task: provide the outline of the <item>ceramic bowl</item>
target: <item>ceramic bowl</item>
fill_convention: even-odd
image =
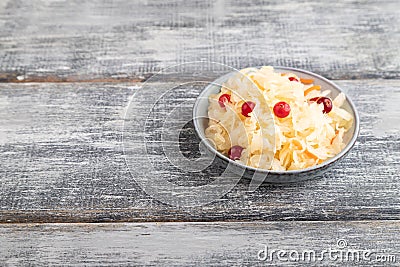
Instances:
[[[328,170],[339,162],[351,149],[355,143],[359,133],[359,115],[351,99],[346,94],[346,100],[342,107],[350,113],[354,117],[354,121],[353,125],[349,131],[345,133],[344,137],[345,147],[340,153],[318,165],[304,169],[299,170],[279,171],[268,170],[251,167],[230,159],[226,156],[216,150],[212,144],[205,138],[205,130],[208,124],[208,108],[209,104],[208,97],[212,94],[216,94],[220,92],[220,85],[237,72],[232,72],[221,77],[208,85],[200,94],[196,100],[193,109],[193,119],[195,130],[200,139],[202,144],[208,152],[221,159],[234,173],[250,179],[257,179],[267,183],[292,183],[311,179],[320,178]],[[336,84],[321,76],[311,72],[295,68],[285,67],[273,67],[278,72],[291,72],[303,78],[309,78],[313,79],[315,84],[321,85],[324,90],[330,90],[333,100],[343,90]]]

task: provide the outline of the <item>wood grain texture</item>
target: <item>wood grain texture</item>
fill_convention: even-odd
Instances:
[[[286,0],[282,1],[256,0],[249,1],[229,0],[185,1],[181,0],[163,1],[146,0],[140,1],[111,0],[102,1],[4,0],[0,4],[0,81],[7,82],[120,81],[145,80],[148,74],[171,65],[200,60],[220,62],[236,68],[263,65],[277,65],[299,67],[320,73],[329,78],[337,79],[372,78],[400,78],[400,54],[397,49],[400,38],[400,6],[398,0],[370,1],[324,1]]]
[[[124,110],[133,93],[139,90],[139,85],[127,84],[102,84],[78,83],[0,84],[0,222],[62,222],[177,221],[330,220],[400,219],[399,139],[398,106],[386,110],[386,104],[400,98],[400,82],[396,80],[362,80],[357,81],[338,81],[358,107],[361,118],[361,134],[354,148],[345,160],[327,174],[324,179],[286,186],[263,186],[254,192],[247,192],[248,180],[243,180],[219,201],[197,208],[177,208],[160,203],[143,192],[127,169],[122,148],[121,139]],[[184,185],[199,185],[209,182],[209,173],[184,173],[167,164],[163,156],[149,153],[155,165],[139,165],[131,172],[145,172]],[[171,91],[169,105],[162,105],[156,116],[161,120],[168,112],[170,107],[182,100],[193,101],[203,87],[188,85]],[[183,152],[194,151],[196,143],[193,136],[188,134],[184,142]],[[154,89],[167,84],[150,84]],[[144,156],[144,151],[136,151],[137,155]],[[137,131],[139,143],[143,134]],[[156,131],[150,125],[150,132]]]
[[[260,223],[145,223],[123,224],[52,224],[0,225],[0,241],[2,245],[0,252],[0,265],[71,266],[102,266],[106,265],[131,266],[252,266],[307,266],[311,265],[324,266],[398,266],[400,259],[399,221],[368,221],[364,222],[282,222]],[[259,261],[257,253],[264,248],[264,244],[270,250],[298,251],[300,255],[303,251],[316,251],[316,261],[310,261],[306,257],[304,261],[279,261],[275,253],[273,261]],[[328,255],[319,261],[321,251],[330,249],[341,251],[358,250],[371,252],[370,259],[358,262],[349,257],[343,256],[343,260],[329,259]],[[339,249],[336,242],[342,239],[347,242],[347,247]],[[386,262],[379,262],[382,256],[386,256]]]

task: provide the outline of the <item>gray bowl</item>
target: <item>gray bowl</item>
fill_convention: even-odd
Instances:
[[[193,121],[196,132],[200,139],[203,146],[210,154],[215,155],[222,160],[231,171],[246,178],[258,180],[262,182],[282,184],[283,183],[293,183],[311,179],[320,178],[328,170],[340,161],[351,149],[355,143],[359,133],[359,115],[352,101],[346,95],[346,101],[342,107],[354,117],[354,122],[352,127],[344,136],[344,140],[346,147],[338,154],[334,157],[329,159],[318,165],[308,168],[300,170],[278,171],[268,170],[256,168],[244,165],[240,162],[232,160],[215,149],[205,136],[205,130],[208,124],[208,108],[209,104],[208,97],[212,94],[220,93],[220,85],[228,79],[232,75],[236,72],[232,72],[221,77],[208,85],[200,94],[196,100],[193,109]],[[314,79],[315,83],[321,86],[325,90],[330,90],[333,99],[342,91],[337,85],[323,77],[314,73],[299,69],[287,67],[273,67],[277,72],[291,72],[303,78],[309,78]]]

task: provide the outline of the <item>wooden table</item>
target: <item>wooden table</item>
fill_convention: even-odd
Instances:
[[[375,258],[362,262],[331,260],[316,263],[331,265],[359,264],[363,265],[400,264],[400,181],[399,177],[400,145],[399,103],[400,99],[400,4],[398,0],[368,1],[241,1],[236,0],[200,1],[133,1],[117,0],[105,1],[83,0],[79,1],[37,0],[27,1],[1,0],[0,8],[0,265],[183,265],[265,265],[271,262],[258,260],[258,253],[266,245],[270,249],[303,251],[308,249],[318,251],[344,245],[351,249],[370,250]],[[354,148],[345,160],[319,180],[284,186],[264,185],[253,192],[247,190],[250,181],[243,179],[218,201],[198,207],[185,208],[164,204],[148,195],[138,184],[134,173],[147,173],[183,184],[202,185],[209,178],[195,173],[183,174],[163,163],[162,157],[152,156],[158,167],[137,164],[135,169],[128,169],[123,148],[122,137],[125,110],[133,95],[144,88],[144,82],[161,69],[180,63],[182,73],[193,73],[193,69],[185,63],[195,61],[216,62],[237,68],[264,65],[280,65],[302,68],[335,80],[355,102],[361,117],[361,133]],[[146,86],[157,89],[186,80],[180,73],[171,72],[160,81],[147,81]],[[175,99],[193,101],[202,87],[190,85],[190,92],[177,90]],[[210,81],[223,71],[205,63],[201,78]],[[274,259],[274,264],[303,265],[308,263]],[[193,134],[188,134],[186,151],[191,151],[195,145]],[[167,115],[168,109],[159,109],[159,116]]]

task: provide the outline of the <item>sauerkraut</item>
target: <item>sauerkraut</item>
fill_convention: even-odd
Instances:
[[[206,137],[213,143],[217,150],[231,158],[251,167],[282,171],[304,169],[321,163],[339,153],[346,146],[343,139],[346,131],[352,126],[353,116],[341,107],[345,101],[345,96],[342,92],[333,100],[329,100],[331,104],[331,111],[319,99],[328,98],[330,91],[313,84],[313,80],[303,78],[291,73],[279,73],[269,66],[258,68],[247,68],[232,76],[222,85],[220,93],[210,96],[208,109],[209,123],[205,131]],[[283,110],[279,115],[273,106],[283,102],[290,106],[290,112]],[[232,156],[233,151],[240,154]]]

